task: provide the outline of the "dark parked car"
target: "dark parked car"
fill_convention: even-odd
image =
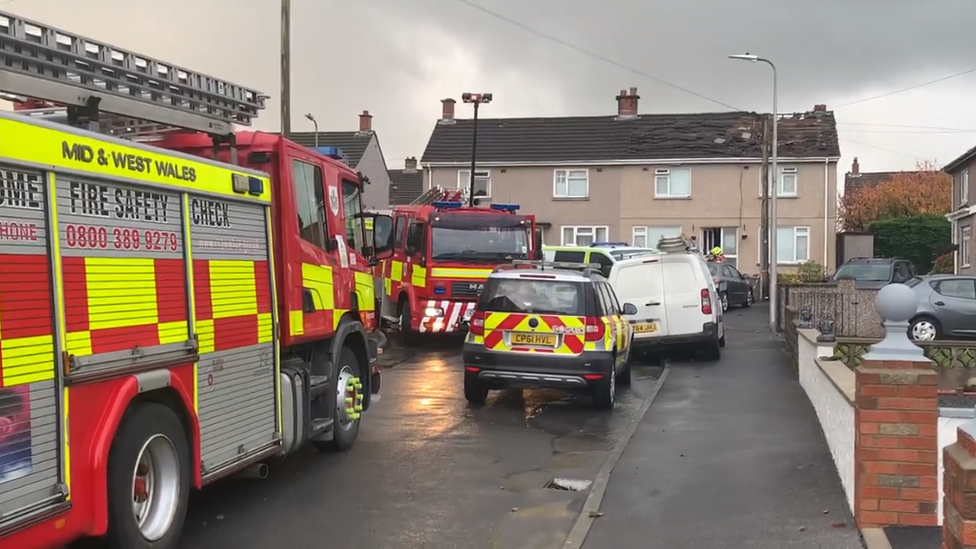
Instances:
[[[742,274],[735,268],[728,264],[708,261],[707,265],[721,299],[723,312],[727,310],[732,305],[750,307],[754,302],[754,291],[755,279]]]
[[[976,276],[966,275],[927,275],[913,278],[906,283],[919,298],[916,316],[910,320],[909,337],[919,341],[928,341],[951,338],[976,338]]]
[[[854,279],[856,288],[871,289],[879,289],[891,283],[904,283],[916,276],[913,264],[909,260],[900,258],[852,258],[842,265],[831,278],[832,283],[844,279]]]

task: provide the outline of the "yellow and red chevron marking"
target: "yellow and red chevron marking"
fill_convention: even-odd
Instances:
[[[584,319],[571,316],[543,315],[532,315],[512,313],[487,313],[485,319],[485,333],[484,342],[486,349],[504,351],[535,353],[570,354],[580,354],[584,349],[584,336],[585,324]],[[525,332],[552,333],[561,335],[561,344],[554,348],[522,347],[513,347],[506,344],[504,338],[504,332]],[[534,318],[539,320],[539,325],[534,329],[529,326],[529,321]],[[578,333],[566,333],[572,331]]]
[[[269,342],[273,340],[271,288],[268,261],[257,261],[229,260],[193,260],[193,270],[196,313],[195,317],[201,354]]]
[[[62,264],[64,287],[66,342],[68,353],[81,356],[184,341],[188,338],[185,265],[183,259],[121,258],[63,257]]]
[[[51,280],[49,258],[45,255],[0,254],[0,388],[53,379],[55,375],[53,333]]]

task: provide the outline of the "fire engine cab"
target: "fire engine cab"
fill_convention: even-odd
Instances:
[[[466,191],[432,188],[409,205],[395,207],[391,215],[377,215],[374,221],[375,239],[377,243],[376,256],[380,262],[376,269],[377,293],[381,318],[397,325],[405,344],[412,345],[420,341],[421,334],[458,332],[465,329],[488,276],[498,265],[518,259],[531,259],[541,252],[537,241],[534,216],[517,214],[519,205],[492,203],[488,208],[468,206]]]

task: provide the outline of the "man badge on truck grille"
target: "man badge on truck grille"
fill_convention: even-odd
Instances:
[[[483,283],[469,283],[468,288],[469,290],[477,292],[479,295],[483,291],[484,285]]]

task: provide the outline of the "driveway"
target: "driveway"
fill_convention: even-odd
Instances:
[[[732,309],[727,315],[727,342],[721,361],[714,363],[675,360],[663,387],[613,470],[601,510],[604,514],[595,520],[583,549],[625,548],[656,549],[698,548],[705,549],[861,549],[861,542],[815,412],[790,369],[780,340],[768,330],[768,309],[758,306],[748,310]]]

